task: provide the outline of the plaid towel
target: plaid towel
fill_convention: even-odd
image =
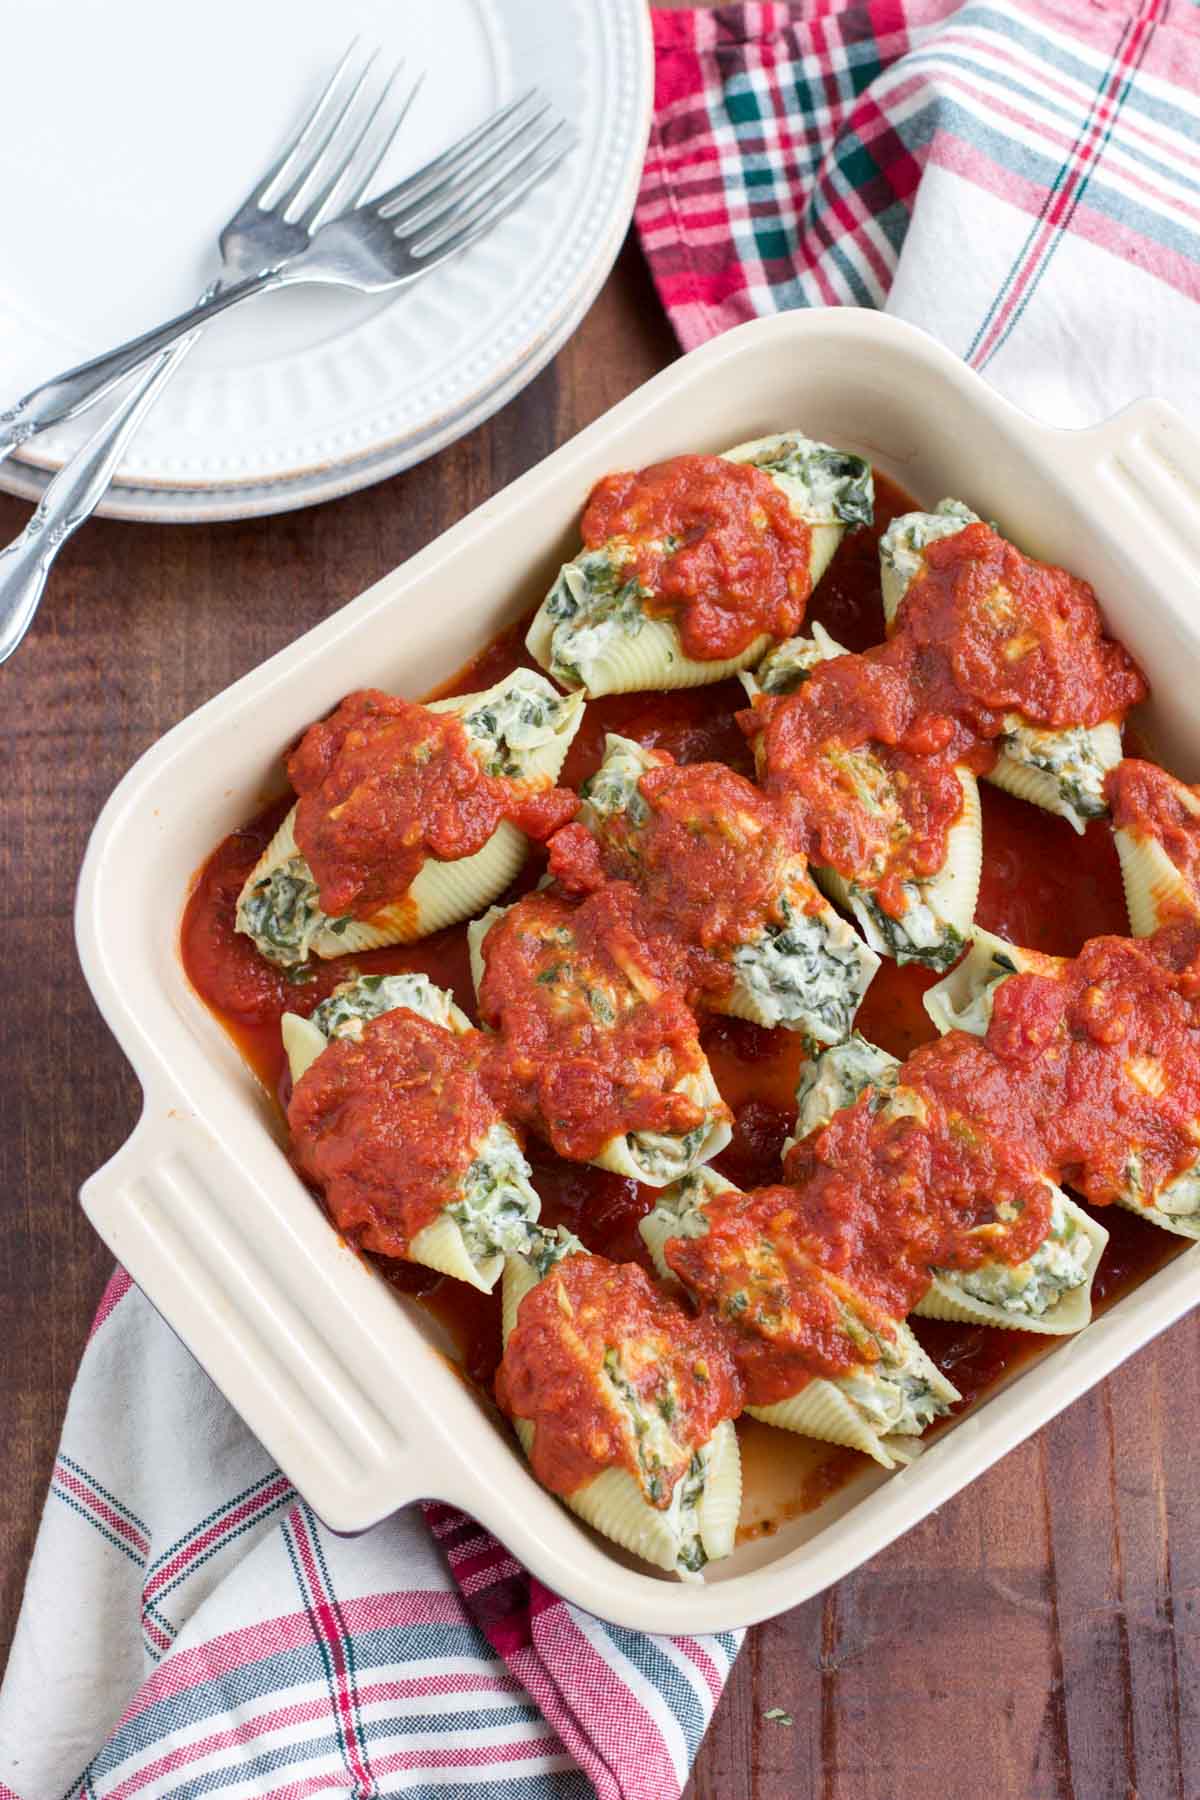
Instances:
[[[737,1650],[737,1636],[664,1639],[605,1626],[549,1593],[472,1521],[444,1505],[411,1508],[355,1540],[327,1533],[128,1277],[118,1271],[103,1299],[72,1395],[0,1707],[0,1800],[170,1800],[403,1796],[448,1800],[669,1800],[678,1795]]]
[[[656,1639],[603,1626],[547,1592],[471,1521],[445,1507],[414,1508],[354,1541],[327,1534],[138,1292],[119,1274],[103,1302],[72,1398],[0,1708],[0,1800],[143,1796],[166,1800],[408,1795],[448,1800],[668,1800],[678,1795],[737,1648],[737,1638]],[[803,304],[882,306],[930,330],[1029,410],[1062,425],[1088,423],[1149,389],[1200,402],[1200,338],[1191,308],[1200,295],[1200,16],[1186,0],[1120,5],[1098,0],[811,0],[656,15],[657,108],[636,219],[657,285],[685,348],[748,318]]]
[[[637,213],[640,237],[660,294],[685,349],[745,320],[798,306],[849,304],[882,308],[927,329],[1025,410],[1062,427],[1089,424],[1149,391],[1200,413],[1200,66],[1200,10],[1188,0],[814,0],[656,14],[656,113]]]

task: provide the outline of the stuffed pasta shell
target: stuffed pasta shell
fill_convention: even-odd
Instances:
[[[634,890],[628,884],[614,882],[575,905],[548,890],[533,892],[506,908],[493,908],[467,930],[481,1019],[500,1039],[493,1057],[493,1085],[508,1114],[536,1131],[566,1159],[591,1163],[652,1186],[662,1186],[715,1155],[731,1140],[731,1120],[699,1044],[697,1025],[669,959],[645,927]]]
[[[959,957],[973,922],[982,864],[982,837],[978,790],[969,757],[970,737],[926,722],[906,673],[875,653],[849,654],[822,632],[783,643],[743,680],[752,703],[744,723],[753,745],[760,782],[780,807],[821,888],[853,916],[870,947],[880,955],[944,970]]]
[[[526,1247],[541,1206],[520,1143],[491,1097],[484,1076],[489,1045],[445,992],[420,973],[355,978],[339,986],[307,1019],[285,1013],[280,1026],[293,1080],[288,1119],[298,1165],[323,1194],[326,1208],[338,1231],[362,1248],[423,1265],[490,1293],[502,1271],[505,1256]]]
[[[677,764],[669,756],[610,733],[600,768],[582,788],[580,820],[557,833],[550,845],[550,870],[569,891],[590,892],[609,880],[628,881],[638,889],[653,926],[682,951],[690,991],[712,1010],[802,1032],[816,1043],[834,1043],[847,1035],[864,992],[878,967],[878,959],[813,886],[803,857],[790,848],[778,810],[757,787],[722,763]]]
[[[1012,793],[1066,819],[1077,832],[1105,813],[1104,780],[1121,756],[1121,731],[1126,711],[1145,694],[1145,683],[1122,647],[1106,637],[1092,588],[1066,571],[1025,556],[960,502],[947,498],[931,513],[909,513],[895,518],[879,540],[885,616],[891,631],[909,639],[926,654],[933,645],[944,663],[943,685],[955,690],[950,704],[970,711],[981,736],[993,743],[997,756],[986,777]]]
[[[902,1322],[888,1316],[812,1256],[794,1191],[779,1186],[742,1193],[709,1169],[701,1169],[667,1189],[638,1227],[663,1279],[676,1279],[728,1337],[744,1390],[746,1412],[768,1424],[860,1450],[887,1468],[912,1459],[915,1439],[960,1396]]]
[[[929,1285],[911,1308],[917,1316],[1025,1330],[1048,1335],[1064,1335],[1080,1330],[1091,1317],[1091,1285],[1109,1234],[1048,1178],[1044,1180],[1049,1199],[1044,1236],[1016,1260],[978,1254],[978,1246],[994,1234],[994,1222],[985,1217],[973,1227],[974,1251],[968,1269],[928,1265]],[[856,1034],[844,1044],[828,1049],[802,1070],[797,1090],[797,1133],[785,1150],[825,1127],[837,1112],[852,1106],[865,1092],[883,1127],[911,1119],[918,1130],[926,1124],[931,1107],[920,1086],[907,1085],[905,1065]],[[947,1123],[959,1142],[969,1136],[986,1137],[986,1128],[966,1111],[953,1113]],[[1013,1216],[1019,1201],[999,1203],[998,1220]]]
[[[982,934],[963,964],[925,998],[938,1029],[973,1032],[1003,1050],[1006,1083],[1059,1175],[1096,1205],[1116,1203],[1177,1236],[1200,1238],[1200,1059],[1194,978],[1195,934],[1186,926],[1181,934],[1162,929],[1150,939],[1090,938],[1075,959],[1042,956]]]
[[[496,1382],[497,1400],[512,1421],[538,1480],[589,1525],[633,1553],[685,1580],[699,1580],[706,1565],[732,1552],[740,1508],[741,1470],[733,1419],[740,1409],[740,1392],[733,1364],[715,1328],[656,1291],[643,1269],[591,1255],[561,1227],[557,1235],[543,1232],[525,1256],[510,1258],[504,1274],[502,1324],[504,1351]]]
[[[593,488],[582,517],[583,548],[560,572],[531,625],[526,644],[533,657],[563,685],[596,694],[687,687],[714,682],[757,661],[772,642],[797,632],[810,595],[847,528],[873,518],[873,484],[870,465],[863,459],[790,432],[739,445],[722,456],[682,455],[647,468],[608,475]]]
[[[554,785],[582,718],[582,698],[558,694],[538,673],[519,668],[486,691],[420,705],[369,689],[347,697],[328,718],[309,728],[288,760],[288,773],[299,797],[245,883],[237,905],[236,924],[270,961],[285,966],[416,940],[479,911],[513,880],[524,860],[529,836],[544,837],[572,816],[576,798]]]
[[[1132,933],[1146,938],[1174,919],[1200,919],[1200,790],[1187,785],[1157,765],[1138,759],[1125,759],[1108,776],[1106,787]]]

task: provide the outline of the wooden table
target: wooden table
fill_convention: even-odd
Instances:
[[[122,1143],[138,1114],[138,1087],[92,1005],[76,964],[70,920],[75,877],[91,825],[118,777],[169,726],[435,537],[670,360],[676,352],[636,247],[629,244],[595,308],[553,366],[495,419],[424,466],[351,498],[259,523],[170,528],[94,522],[64,554],[37,625],[16,660],[0,673],[6,765],[0,800],[0,882],[5,972],[0,1019],[0,1368],[6,1465],[0,1491],[0,1637],[8,1644],[72,1375],[111,1261],[75,1204],[79,1182]],[[908,1795],[950,1800],[1195,1800],[1200,1794],[1200,1448],[1200,1316],[1185,1321],[926,1523],[824,1596],[751,1634],[697,1765],[693,1800],[907,1800]],[[0,543],[19,530],[28,509],[0,496]]]

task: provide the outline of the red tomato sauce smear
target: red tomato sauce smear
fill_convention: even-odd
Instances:
[[[1148,690],[1125,650],[1104,635],[1093,591],[1074,575],[1024,556],[980,521],[924,549],[924,565],[901,600],[889,642],[817,665],[795,693],[759,695],[744,717],[744,729],[756,740],[766,791],[792,807],[801,846],[812,861],[872,887],[884,912],[900,919],[906,910],[905,883],[934,875],[945,862],[947,834],[963,809],[959,767],[983,774],[993,767],[1010,710],[1037,727],[1093,726],[1111,718],[1120,720]],[[862,758],[865,751],[887,780],[887,800],[867,781]]]
[[[540,1481],[552,1491],[569,1497],[607,1467],[624,1468],[635,1479],[649,1504],[665,1508],[695,1452],[706,1443],[719,1423],[741,1411],[741,1389],[725,1344],[710,1318],[692,1314],[656,1289],[641,1268],[574,1253],[563,1258],[523,1299],[497,1383],[497,1399],[505,1412],[534,1426],[530,1460]],[[611,1359],[619,1362],[614,1374],[635,1393],[642,1412],[669,1420],[670,1450],[654,1449],[635,1435],[596,1373]]]
[[[793,513],[781,489],[761,469],[717,456],[683,455],[638,471],[606,475],[592,490],[583,515],[582,537],[585,550],[616,542],[621,577],[638,582],[649,615],[670,618],[676,625],[687,657],[717,662],[741,654],[763,633],[782,639],[798,632],[812,587],[810,571],[811,529]]]
[[[345,698],[329,717],[309,727],[287,761],[288,776],[299,798],[295,823],[295,839],[317,882],[322,910],[332,917],[367,919],[406,896],[429,856],[449,862],[480,852],[504,818],[538,840],[573,816],[578,800],[569,790],[487,774],[471,751],[462,720],[374,690],[362,690]]]
[[[476,1017],[464,924],[414,943],[339,958],[287,973],[266,963],[233,924],[237,895],[292,802],[291,792],[217,846],[196,877],[181,922],[181,954],[187,976],[260,1080],[286,1110],[292,1092],[278,1024],[284,1010],[307,1016],[339,983],[357,975],[423,971]],[[982,791],[985,861],[977,918],[983,928],[1053,954],[1072,957],[1089,937],[1128,932],[1119,867],[1106,821],[1095,821],[1081,839],[1062,821],[986,785]],[[738,1188],[766,1188],[778,1182],[783,1144],[795,1121],[794,1090],[804,1051],[798,1034],[702,1014],[700,1043],[733,1120],[733,1139],[713,1167]],[[575,789],[600,765],[607,732],[617,732],[684,765],[720,762],[747,776],[754,768],[737,716],[746,700],[736,680],[666,693],[610,696],[590,703],[559,781]],[[535,1132],[525,1145],[545,1224],[570,1228],[587,1248],[619,1264],[651,1265],[636,1226],[656,1201],[654,1191],[602,1169],[562,1158]],[[876,525],[849,531],[814,596],[808,614],[851,650],[865,650],[885,637],[876,545],[891,518],[915,505],[903,489],[876,475]],[[500,1357],[500,1300],[393,1257],[364,1251],[383,1278],[435,1314],[455,1342],[466,1376],[490,1393]],[[912,1326],[925,1347],[964,1395],[957,1413],[1034,1356],[1045,1353],[1047,1340],[1034,1334],[916,1320]],[[864,999],[855,1027],[901,1060],[935,1037],[920,1000],[937,975],[917,966],[884,962]],[[1097,1311],[1116,1300],[1185,1247],[1121,1210],[1106,1207],[1103,1220],[1111,1236],[1092,1290]],[[532,666],[523,644],[527,618],[500,633],[445,686],[446,695],[485,689],[517,666]],[[779,1516],[814,1505],[865,1466],[857,1454],[830,1447],[821,1477],[805,1473],[802,1496]],[[504,904],[531,890],[545,867],[545,853],[537,845]]]

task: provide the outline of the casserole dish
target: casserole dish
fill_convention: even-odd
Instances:
[[[985,517],[999,517],[1031,553],[1062,563],[1097,587],[1109,626],[1143,664],[1155,696],[1140,724],[1170,767],[1188,781],[1200,776],[1200,732],[1190,701],[1200,679],[1200,628],[1187,608],[1200,550],[1200,441],[1164,403],[1147,400],[1088,432],[1059,432],[1025,418],[922,332],[880,315],[851,309],[790,314],[744,326],[675,364],[383,581],[177,726],[134,767],[107,804],[88,847],[77,902],[77,936],[86,979],[144,1086],[145,1111],[130,1141],[83,1187],[83,1205],[97,1229],[323,1519],[336,1531],[360,1531],[415,1498],[439,1498],[469,1510],[556,1592],[615,1623],[664,1633],[732,1629],[787,1610],[846,1573],[947,1499],[1200,1298],[1200,1247],[1190,1248],[1073,1337],[1022,1369],[930,1444],[915,1463],[890,1475],[872,1469],[774,1535],[745,1543],[701,1585],[681,1586],[632,1565],[589,1533],[536,1484],[496,1414],[447,1362],[434,1320],[392,1290],[337,1239],[284,1156],[282,1126],[229,1040],[184,977],[176,941],[189,879],[216,840],[253,813],[279,781],[279,750],[352,688],[374,684],[417,695],[447,676],[542,593],[574,544],[580,500],[604,471],[762,436],[785,419],[864,454],[926,504],[952,491]]]

